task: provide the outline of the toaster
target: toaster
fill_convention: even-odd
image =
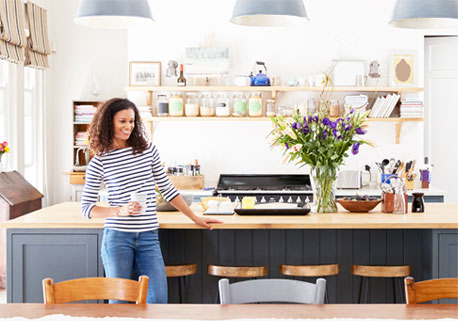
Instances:
[[[343,171],[339,172],[336,184],[337,189],[360,189],[362,186],[362,178],[361,171],[357,170],[350,170],[348,171]]]

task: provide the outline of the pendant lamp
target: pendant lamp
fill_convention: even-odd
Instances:
[[[458,28],[458,0],[397,0],[390,25],[401,28],[420,29]]]
[[[147,0],[81,0],[77,16],[73,21],[78,25],[98,28],[115,29],[124,29],[132,27],[151,25],[154,20]]]
[[[231,22],[235,24],[250,26],[286,26],[303,24],[309,21],[303,2],[303,0],[237,0],[235,5]]]

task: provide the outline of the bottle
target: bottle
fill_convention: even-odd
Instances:
[[[183,70],[183,64],[180,64],[180,75],[177,80],[177,86],[186,86],[186,78],[184,77]]]
[[[252,92],[251,95],[248,100],[248,115],[252,117],[258,117],[262,116],[262,105],[263,101],[260,92]]]
[[[200,176],[200,164],[199,166],[198,161],[199,160],[195,159],[195,166],[194,164],[195,172],[195,176]]]

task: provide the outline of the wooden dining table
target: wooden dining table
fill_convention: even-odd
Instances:
[[[418,319],[438,319],[447,318],[458,319],[458,304],[421,304],[415,305],[393,304],[365,304],[361,305],[349,304],[304,305],[294,304],[261,304],[229,305],[207,304],[157,304],[145,305],[123,304],[55,304],[15,303],[13,304],[0,304],[0,318],[15,317],[38,318],[54,314],[62,314],[77,317],[113,317],[159,319],[210,320],[279,318],[312,319],[355,318],[413,320]]]

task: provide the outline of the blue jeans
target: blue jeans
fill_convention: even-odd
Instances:
[[[167,303],[167,282],[164,263],[160,247],[158,231],[134,232],[125,232],[109,229],[104,229],[101,254],[106,276],[111,277],[130,279],[132,278],[132,273],[134,269],[138,276],[145,275],[149,277],[149,282],[147,303]],[[125,303],[123,301],[110,300],[110,303]]]

